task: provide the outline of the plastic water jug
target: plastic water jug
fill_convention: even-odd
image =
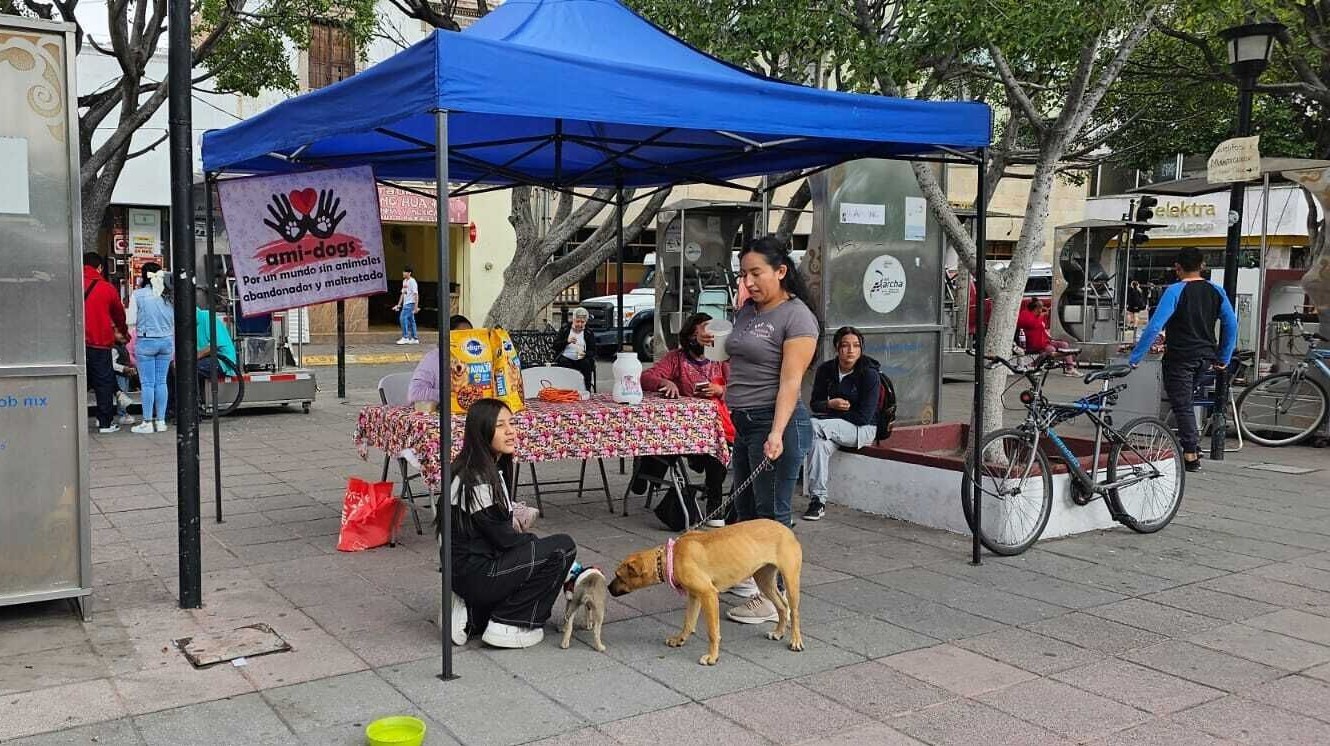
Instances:
[[[641,375],[643,371],[643,367],[635,352],[618,352],[612,370],[614,381],[612,392],[612,397],[615,402],[629,404],[637,404],[641,403],[643,396],[641,385]]]

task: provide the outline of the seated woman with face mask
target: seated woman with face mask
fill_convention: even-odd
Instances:
[[[644,392],[658,392],[666,398],[692,397],[717,399],[722,397],[729,379],[729,362],[714,362],[704,357],[702,344],[697,339],[697,329],[712,318],[708,314],[700,313],[686,319],[679,332],[680,347],[670,351],[658,362],[642,374],[641,383]],[[729,470],[713,456],[707,455],[688,456],[689,467],[706,475],[706,514],[713,512],[721,504],[724,479]],[[644,464],[642,468],[647,471],[664,473],[664,469],[654,464]],[[713,526],[724,526],[724,521],[718,518],[708,522]]]

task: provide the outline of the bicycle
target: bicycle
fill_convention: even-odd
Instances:
[[[218,401],[212,402],[211,376],[205,371],[199,370],[199,389],[198,394],[199,412],[201,419],[210,419],[214,414],[219,417],[231,414],[239,407],[243,399],[245,386],[244,373],[235,362],[224,356],[218,355],[221,365],[214,366],[212,376],[217,378],[218,388]],[[236,376],[228,376],[225,372],[225,367],[237,371]]]
[[[1306,355],[1292,370],[1263,377],[1248,386],[1237,399],[1237,416],[1240,430],[1245,437],[1262,446],[1283,446],[1296,443],[1313,434],[1321,427],[1330,408],[1330,394],[1323,383],[1311,374],[1313,365],[1326,379],[1330,381],[1330,349],[1319,348],[1318,342],[1330,341],[1317,332],[1307,332],[1302,323],[1316,318],[1297,313],[1273,315],[1272,321],[1293,323],[1297,332],[1308,345]]]
[[[978,451],[983,454],[980,493],[983,498],[980,527],[975,525],[973,498],[974,451],[969,454],[962,484],[962,508],[968,525],[977,532],[983,545],[997,555],[1010,556],[1024,552],[1042,535],[1051,514],[1054,494],[1052,466],[1041,447],[1041,439],[1051,443],[1070,476],[1070,498],[1080,507],[1102,498],[1112,518],[1138,533],[1154,533],[1169,524],[1179,509],[1185,481],[1181,447],[1175,434],[1157,417],[1140,417],[1119,428],[1112,425],[1110,411],[1126,384],[1110,385],[1111,381],[1130,374],[1130,366],[1112,365],[1084,376],[1085,383],[1103,382],[1101,390],[1069,403],[1051,403],[1042,393],[1050,370],[1061,365],[1059,358],[1079,351],[1067,350],[1050,355],[1044,353],[1027,366],[996,356],[985,356],[989,369],[1002,365],[1031,383],[1019,396],[1028,413],[1024,422],[1017,427],[993,431],[984,436]],[[1058,425],[1081,416],[1088,416],[1095,425],[1094,449],[1089,473],[1055,430]],[[1103,479],[1099,479],[1102,448],[1108,446]]]

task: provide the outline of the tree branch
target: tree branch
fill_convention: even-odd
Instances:
[[[152,144],[139,150],[130,152],[126,155],[126,160],[131,160],[154,150],[162,143],[168,139],[169,135],[169,130],[155,140]]]
[[[1076,138],[1111,86],[1118,78],[1135,48],[1150,30],[1157,6],[1151,4],[1119,43],[1117,51],[1112,59],[1101,72],[1098,78],[1074,111],[1068,123],[1067,132],[1072,139]]]
[[[1039,136],[1043,135],[1047,128],[1044,116],[1038,110],[1033,101],[1025,91],[1021,83],[1016,77],[1005,57],[999,48],[991,43],[988,47],[990,55],[1008,93],[1009,102],[1014,102],[1019,110]]]

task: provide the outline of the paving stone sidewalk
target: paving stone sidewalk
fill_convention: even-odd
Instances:
[[[1326,450],[1249,448],[1189,478],[1186,499],[1176,522],[1155,536],[1112,531],[1041,543],[1023,556],[969,565],[966,538],[832,507],[824,521],[797,526],[806,556],[803,611],[807,650],[799,655],[763,638],[764,628],[724,623],[721,664],[700,668],[698,637],[680,651],[662,644],[680,620],[682,600],[663,587],[612,600],[604,655],[590,650],[583,632],[569,651],[559,650],[553,632],[534,650],[498,652],[473,642],[456,653],[459,681],[439,682],[441,647],[433,618],[440,589],[434,543],[409,529],[401,546],[345,555],[334,551],[343,489],[348,476],[377,477],[380,463],[356,459],[349,437],[359,403],[375,400],[370,382],[383,372],[367,369],[345,405],[325,397],[311,414],[250,411],[222,422],[225,523],[212,522],[211,494],[205,489],[203,610],[177,609],[174,437],[121,434],[93,438],[95,616],[82,624],[61,604],[0,609],[0,740],[7,744],[361,744],[365,722],[389,714],[416,714],[429,723],[428,744],[971,744],[1330,744],[1330,509]],[[623,555],[667,538],[634,497],[628,518],[608,513],[601,495],[551,497],[537,531],[573,534],[583,562],[612,568]],[[201,670],[192,669],[169,641],[261,621],[293,643],[294,651]],[[1247,468],[1262,461],[1309,467],[1317,472],[1292,476]],[[575,464],[539,467],[545,480],[575,474]],[[967,385],[947,385],[945,401],[965,401]],[[607,462],[617,502],[626,480]]]

